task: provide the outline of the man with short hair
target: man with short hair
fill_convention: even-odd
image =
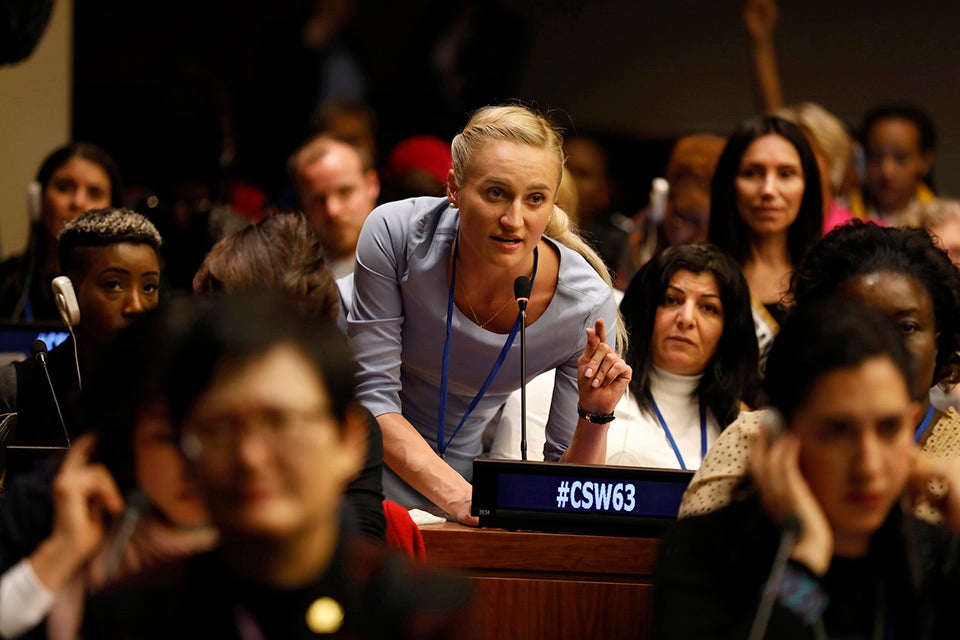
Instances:
[[[301,207],[319,233],[334,277],[339,278],[353,272],[356,246],[363,223],[376,205],[380,189],[379,179],[370,159],[358,148],[324,135],[311,140],[295,152],[288,163],[290,178],[299,196]]]

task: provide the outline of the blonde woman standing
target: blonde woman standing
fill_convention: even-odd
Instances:
[[[579,421],[607,421],[629,378],[629,368],[606,343],[606,334],[622,331],[608,273],[596,254],[571,230],[566,214],[554,205],[563,166],[562,139],[543,117],[520,105],[481,108],[454,141],[446,198],[416,198],[379,206],[368,219],[360,236],[354,279],[340,282],[346,309],[347,329],[361,367],[357,398],[376,416],[383,432],[385,459],[384,491],[387,498],[408,506],[435,504],[461,521],[470,523],[472,460],[482,452],[481,432],[509,395],[520,386],[520,345],[514,279],[523,275],[533,282],[527,309],[527,378],[555,368],[557,373],[544,453],[548,461],[563,456]]]

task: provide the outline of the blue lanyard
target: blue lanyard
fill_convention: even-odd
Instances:
[[[670,445],[673,450],[682,470],[687,470],[686,466],[680,451],[670,430],[651,393],[648,390],[647,395],[655,414],[663,429]],[[701,442],[701,463],[705,456],[707,448],[707,437],[706,430],[705,407],[701,401],[699,404],[700,424]]]
[[[448,441],[445,437],[445,420],[451,331],[456,275],[456,267],[458,252],[458,234],[454,241],[454,248],[449,287],[446,324],[446,333],[442,359],[442,367],[440,389],[440,399],[438,417],[438,432],[437,447],[439,455],[443,458],[448,447],[487,390],[500,369],[515,339],[520,327],[521,317],[519,313],[499,355],[482,386],[469,405]],[[538,264],[538,250],[535,246],[533,270],[531,280],[531,287],[535,280]]]
[[[918,426],[915,432],[914,441],[918,442],[928,427],[934,414],[934,407],[931,403],[923,419]]]

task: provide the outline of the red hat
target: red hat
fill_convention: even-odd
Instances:
[[[442,140],[433,136],[421,135],[407,138],[396,145],[390,154],[387,166],[384,172],[386,177],[395,177],[416,169],[425,172],[438,179],[441,183],[445,183],[452,165],[452,159],[450,145]]]

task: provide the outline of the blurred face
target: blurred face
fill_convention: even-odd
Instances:
[[[85,337],[101,345],[109,343],[120,330],[157,305],[159,288],[159,262],[156,252],[148,244],[120,243],[114,245],[84,249],[87,256],[87,266],[84,277],[79,283],[74,283],[80,310],[80,326]]]
[[[139,416],[133,437],[133,449],[135,460],[135,474],[137,483],[146,493],[155,507],[176,526],[186,527],[204,524],[207,520],[207,512],[196,490],[186,476],[184,461],[165,405],[161,401],[147,404]]]
[[[867,174],[867,184],[870,194],[880,213],[895,213],[906,207],[914,197],[917,187],[932,167],[933,153],[921,151],[920,133],[913,122],[896,118],[877,120],[868,133],[865,142],[865,150]]]
[[[917,376],[912,389],[912,398],[919,401],[925,400],[933,383],[937,354],[937,337],[933,302],[923,286],[912,278],[903,274],[890,272],[879,272],[851,278],[839,288],[844,295],[879,310],[889,317],[899,330],[915,362]]]
[[[476,261],[500,268],[513,268],[525,263],[540,240],[552,211],[559,182],[560,168],[557,158],[546,149],[503,141],[493,141],[481,147],[465,170],[464,185],[457,185],[451,169],[448,185],[448,197],[451,203],[460,210],[460,254],[466,260]]]
[[[53,173],[43,193],[43,205],[41,220],[46,232],[51,239],[55,239],[66,224],[83,212],[91,209],[104,208],[111,206],[111,182],[108,174],[100,165],[78,156],[74,156]]]
[[[913,429],[917,415],[916,405],[911,403],[908,390],[894,364],[888,357],[875,357],[855,367],[834,369],[815,382],[803,404],[794,415],[791,428],[800,440],[800,468],[833,529],[837,554],[845,555],[844,549],[863,549],[872,533],[878,529],[903,490],[911,468],[914,454]]]
[[[331,140],[322,142],[327,151],[309,163],[302,163],[298,170],[297,187],[303,209],[319,233],[325,248],[336,259],[349,258],[354,254],[361,228],[366,218],[376,205],[376,201],[379,194],[379,183],[375,171],[364,172],[360,155],[349,145]]]
[[[724,317],[719,288],[713,274],[709,272],[695,274],[686,270],[678,270],[671,278],[655,316],[651,347],[653,364],[671,373],[683,375],[695,375],[704,371],[714,356],[723,331]]]
[[[607,160],[601,147],[593,141],[581,138],[571,138],[563,145],[566,156],[566,167],[574,180],[579,200],[579,215],[588,222],[598,214],[610,208],[611,188],[607,173]]]
[[[365,150],[371,159],[377,158],[377,150],[374,134],[367,119],[358,114],[343,113],[328,123],[327,130],[331,136],[336,139]]]
[[[699,243],[706,242],[709,225],[710,194],[698,186],[689,182],[682,182],[676,185],[671,185],[663,226],[663,231],[669,247],[679,244],[695,242]]]
[[[365,432],[362,424],[355,430],[350,424],[341,434],[324,385],[311,366],[290,346],[279,346],[237,368],[222,371],[210,388],[197,399],[184,424],[185,449],[190,457],[190,467],[214,521],[224,535],[287,540],[337,528],[337,510],[344,487],[360,468],[364,454],[364,440],[354,435]]]
[[[785,138],[777,134],[768,134],[757,139],[748,146],[742,157],[738,174],[735,180],[736,202],[739,214],[752,234],[760,237],[784,234],[797,218],[805,189],[805,181],[799,154],[792,144]]]
[[[939,245],[943,250],[947,252],[954,265],[960,266],[960,220],[952,219],[948,219],[937,225],[930,227],[928,231],[939,239]]]

